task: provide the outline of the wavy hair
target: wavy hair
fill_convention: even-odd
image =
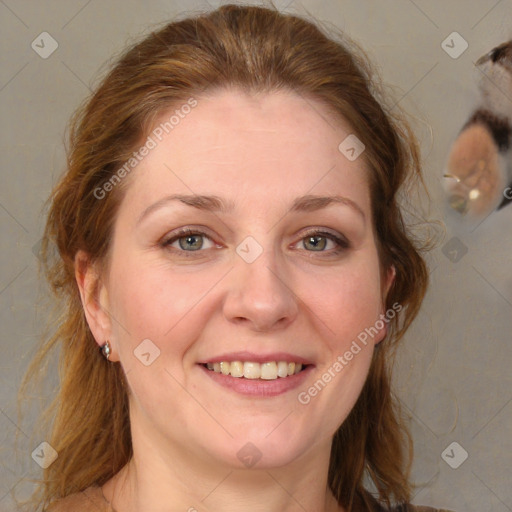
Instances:
[[[86,251],[93,262],[104,263],[108,258],[116,214],[124,194],[124,186],[115,187],[100,201],[94,192],[114,176],[149,132],[158,114],[214,88],[235,87],[250,93],[289,90],[322,103],[337,117],[345,119],[366,148],[363,157],[368,168],[373,220],[382,269],[393,265],[397,274],[385,300],[386,310],[396,303],[402,305],[401,313],[390,321],[386,338],[376,347],[367,380],[358,401],[333,438],[328,477],[329,486],[339,503],[348,510],[373,510],[378,502],[387,506],[410,501],[409,473],[412,454],[411,438],[391,388],[392,352],[416,315],[427,289],[428,273],[419,242],[407,229],[399,202],[400,191],[414,182],[422,183],[418,142],[399,107],[386,107],[386,98],[363,51],[340,32],[334,35],[320,25],[299,16],[281,13],[272,7],[225,5],[214,11],[176,20],[154,31],[126,50],[71,119],[67,152],[67,168],[50,197],[42,250],[46,276],[61,306],[51,335],[43,339],[21,385],[23,390],[39,375],[46,362],[55,358],[54,349],[59,348],[59,386],[43,417],[49,431],[48,440],[59,456],[45,471],[30,499],[30,510],[44,508],[54,501],[95,484],[103,485],[128,463],[132,455],[127,384],[120,365],[109,363],[102,357],[86,321],[75,277],[74,259],[78,250]]]

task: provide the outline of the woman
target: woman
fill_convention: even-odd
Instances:
[[[428,510],[410,506],[410,440],[390,391],[389,354],[417,313],[428,283],[425,263],[404,229],[396,194],[409,178],[420,177],[418,147],[405,122],[386,113],[374,95],[370,73],[364,60],[305,20],[264,8],[228,5],[208,14],[168,24],[127,51],[75,118],[70,135],[68,170],[54,191],[46,231],[45,252],[50,283],[67,305],[54,338],[47,343],[30,371],[34,372],[52,345],[61,344],[62,375],[50,444],[57,454],[47,465],[40,491],[33,503],[50,511],[225,511],[236,510],[295,511]],[[49,242],[58,246],[57,259],[50,259]]]

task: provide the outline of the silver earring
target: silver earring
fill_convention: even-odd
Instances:
[[[101,348],[102,353],[104,357],[108,360],[111,353],[111,348],[109,343],[108,340],[107,340],[103,346]]]

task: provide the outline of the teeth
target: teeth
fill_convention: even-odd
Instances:
[[[232,377],[236,377],[239,378],[244,376],[244,364],[238,361],[237,361],[230,363],[230,373]]]
[[[248,379],[259,379],[261,376],[261,365],[257,363],[251,362],[244,362],[244,377]]]
[[[263,363],[261,366],[261,379],[268,380],[272,380],[277,379],[278,375],[277,370],[277,366],[276,362],[266,362],[268,363]]]
[[[284,378],[299,373],[303,367],[301,363],[288,362],[284,361],[272,361],[263,363],[234,361],[232,362],[223,361],[219,363],[207,363],[206,366],[209,370],[239,378],[243,377],[247,379],[275,380],[278,378]]]
[[[227,362],[220,362],[220,370],[223,375],[228,375],[230,372],[230,364]]]
[[[288,376],[288,365],[287,363],[283,361],[279,361],[277,367],[277,376],[283,378]]]

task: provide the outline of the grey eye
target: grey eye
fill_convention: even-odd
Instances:
[[[303,244],[304,248],[308,249],[310,248],[314,251],[323,251],[327,244],[327,238],[323,236],[314,235],[316,236],[309,236],[303,239]]]
[[[195,251],[201,249],[203,246],[203,236],[196,234],[194,235],[189,235],[182,237],[178,238],[179,245],[181,249]]]

